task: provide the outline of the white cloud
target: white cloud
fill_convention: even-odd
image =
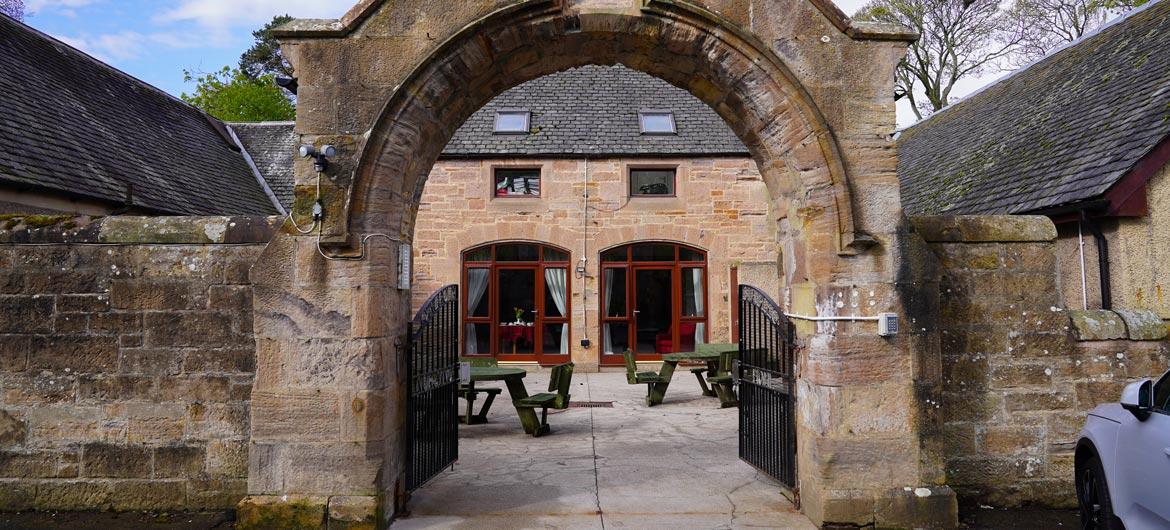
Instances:
[[[93,56],[98,59],[108,63],[116,61],[133,59],[139,56],[143,50],[148,38],[140,33],[131,31],[124,31],[118,33],[97,35],[67,36],[56,36],[60,40]]]
[[[165,11],[155,18],[160,22],[178,22],[189,21],[196,22],[205,27],[256,27],[271,20],[276,15],[287,14],[299,18],[338,18],[355,5],[358,0],[182,0],[179,6]],[[65,0],[69,1],[86,1],[84,0]]]
[[[25,2],[27,11],[34,14],[46,10],[60,11],[66,13],[72,13],[75,9],[95,3],[97,0],[28,0]]]

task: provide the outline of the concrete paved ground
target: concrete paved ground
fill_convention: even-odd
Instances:
[[[409,506],[411,515],[394,523],[394,529],[447,528],[469,529],[508,528],[632,528],[642,529],[739,528],[816,528],[780,494],[780,487],[737,458],[737,409],[720,409],[718,399],[701,396],[695,377],[685,370],[675,376],[663,404],[649,409],[644,405],[645,385],[627,385],[624,373],[574,373],[573,401],[613,401],[613,408],[572,408],[549,416],[553,432],[539,439],[525,435],[505,392],[495,404],[486,425],[460,426],[460,460],[455,466],[416,492]],[[525,381],[530,393],[546,389],[549,373],[530,373]]]

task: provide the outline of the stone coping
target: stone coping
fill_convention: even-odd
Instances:
[[[988,242],[1049,242],[1057,240],[1057,233],[1055,226],[1050,219],[1044,216],[1000,215],[961,216],[911,216],[910,221],[918,233],[928,242]]]
[[[1168,333],[1167,325],[1155,312],[1146,310],[1071,310],[1069,314],[1075,336],[1080,341],[1101,341],[1116,340],[1155,341],[1167,339]]]
[[[160,216],[156,217],[126,216],[95,217],[76,215],[40,215],[0,214],[0,244],[14,245],[31,244],[177,244],[198,245],[267,243],[278,229],[282,221],[280,217],[215,216],[199,217]]]

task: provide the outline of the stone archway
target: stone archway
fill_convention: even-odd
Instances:
[[[251,494],[381,498],[382,513],[393,513],[402,465],[399,338],[408,319],[409,293],[395,288],[395,240],[410,242],[418,203],[428,173],[448,139],[467,117],[494,96],[521,82],[578,65],[622,63],[688,90],[716,110],[747,145],[763,175],[780,227],[788,311],[824,316],[847,313],[850,306],[910,315],[909,270],[892,145],[886,135],[893,127],[892,70],[909,36],[889,28],[855,26],[827,4],[805,0],[768,1],[766,8],[748,0],[556,0],[449,2],[364,0],[341,21],[297,21],[279,34],[301,81],[297,129],[306,143],[338,145],[341,153],[321,185],[325,216],[320,237],[299,234],[290,226],[272,242],[253,271],[256,297],[257,374],[253,394],[249,489]],[[883,340],[862,322],[804,326],[800,381],[800,490],[805,512],[816,522],[916,526],[953,523],[953,500],[938,459],[933,415],[924,403],[937,393],[938,373],[931,369],[938,352],[929,329]],[[301,162],[294,214],[305,226],[316,195],[316,174]]]

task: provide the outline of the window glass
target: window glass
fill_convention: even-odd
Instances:
[[[676,131],[673,113],[668,111],[644,111],[639,113],[640,121],[641,133],[646,134],[674,134]]]
[[[705,262],[705,255],[701,252],[684,247],[680,247],[680,261],[689,262]]]
[[[624,268],[606,268],[603,273],[605,294],[604,300],[605,306],[605,316],[610,317],[624,317],[626,314],[626,288],[627,284],[626,279],[627,270]]]
[[[563,268],[545,268],[544,273],[545,286],[544,293],[544,304],[545,316],[556,318],[567,318],[568,301],[567,270]]]
[[[534,262],[539,260],[539,249],[536,245],[520,244],[501,244],[496,247],[496,261],[517,261]]]
[[[510,134],[527,134],[530,129],[530,112],[522,110],[497,111],[494,130],[495,133]]]
[[[565,252],[550,248],[544,248],[544,261],[549,262],[565,262],[569,260],[569,255]]]
[[[621,354],[629,348],[629,327],[628,323],[622,322],[615,322],[611,323],[606,323],[603,327],[603,349],[606,354]]]
[[[603,262],[624,262],[628,261],[628,247],[623,247],[614,249],[604,252],[601,258]]]
[[[1154,401],[1153,408],[1164,413],[1170,414],[1170,372],[1157,382],[1154,387]]]
[[[482,247],[484,248],[475,249],[467,252],[465,260],[469,262],[490,262],[492,259],[491,247]]]
[[[467,355],[474,355],[487,354],[491,352],[491,337],[491,324],[469,324],[465,325],[465,346],[464,353]]]
[[[496,169],[495,174],[495,196],[499,197],[540,196],[540,169]]]
[[[466,295],[468,303],[468,317],[488,317],[490,308],[488,288],[490,269],[482,268],[476,268],[467,270],[467,290]]]
[[[675,194],[676,169],[631,169],[629,181],[630,187],[629,192],[631,196],[671,196]]]
[[[664,244],[641,244],[633,247],[633,261],[637,262],[650,261],[675,261],[675,246]]]
[[[682,281],[683,316],[690,317],[700,317],[704,316],[704,269],[700,268],[683,268]]]
[[[542,353],[549,354],[558,354],[567,355],[569,352],[568,348],[569,344],[568,337],[568,325],[559,323],[557,324],[545,324],[542,341],[543,344]]]

